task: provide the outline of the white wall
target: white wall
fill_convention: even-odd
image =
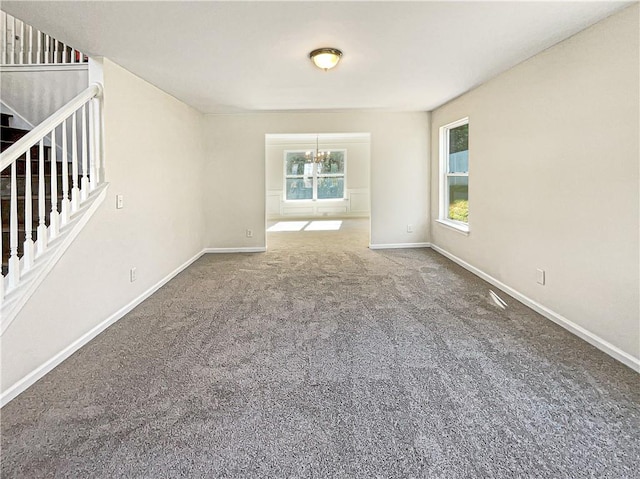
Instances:
[[[318,146],[322,150],[346,150],[345,183],[345,199],[314,201],[307,200],[297,201],[286,201],[284,187],[284,159],[286,151],[316,151],[316,135],[304,135],[267,136],[265,147],[266,163],[266,201],[267,219],[278,219],[297,216],[304,217],[327,216],[354,216],[369,217],[370,139],[369,134],[337,135],[321,135]]]
[[[470,117],[470,233],[467,237],[432,221],[432,242],[635,358],[640,358],[639,265],[639,67],[638,8],[636,4],[553,47],[434,111],[432,117],[432,175],[431,208],[433,219],[438,215],[438,129],[443,125],[466,116]],[[543,286],[536,283],[536,268],[546,269],[547,283]]]
[[[79,93],[88,87],[88,76],[86,64],[70,66],[25,66],[19,67],[3,66],[1,70],[2,83],[1,96],[2,102],[19,115],[32,127],[38,124],[60,108]],[[17,128],[19,124],[13,123]]]
[[[207,193],[205,214],[207,219],[206,246],[216,248],[265,247],[265,134],[310,133],[371,133],[370,157],[371,219],[371,244],[419,243],[428,241],[428,188],[429,184],[428,143],[429,113],[346,112],[342,113],[259,113],[228,115],[205,115]],[[245,229],[254,230],[254,238],[246,238]],[[413,224],[414,233],[407,233],[407,224]]]
[[[202,141],[202,115],[198,112],[109,61],[104,60],[105,155],[109,189],[107,199],[2,337],[2,391],[51,358],[67,346],[154,285],[203,249],[204,218],[202,214],[202,176],[204,155]],[[124,194],[124,209],[115,210],[115,194]],[[134,284],[129,281],[129,268],[137,266],[138,278]],[[65,286],[66,293],[61,293],[61,285]]]

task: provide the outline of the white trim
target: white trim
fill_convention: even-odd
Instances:
[[[453,222],[455,221],[449,220],[437,219],[434,221],[461,234],[468,236],[470,231],[469,226],[463,223]]]
[[[90,341],[141,303],[178,274],[202,256],[205,251],[201,251],[167,275],[157,283],[114,313],[105,320],[96,326],[41,365],[16,382],[0,395],[0,407],[4,407],[9,402],[27,389],[37,381]]]
[[[431,247],[431,244],[427,242],[422,242],[418,243],[406,243],[384,244],[370,244],[369,248],[373,250],[388,249],[422,248],[426,248]]]
[[[238,247],[234,248],[205,248],[202,253],[261,253],[266,252],[266,247]]]
[[[27,71],[31,72],[48,71],[63,71],[88,70],[88,62],[83,63],[51,64],[22,64],[0,65],[0,73],[13,72],[23,72]]]
[[[508,286],[500,281],[445,250],[437,246],[432,244],[431,248],[463,267],[477,276],[493,285],[543,316],[557,324],[634,370],[640,373],[640,358],[636,358],[627,353],[591,332],[539,303]]]
[[[330,202],[332,201],[336,202],[340,202],[349,201],[349,198],[325,198],[321,199],[301,199],[283,200],[282,203],[289,203],[293,205],[297,204],[301,204],[303,205],[308,204],[312,205],[318,202]],[[341,175],[337,177],[342,177]]]

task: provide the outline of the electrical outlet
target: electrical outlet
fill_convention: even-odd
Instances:
[[[545,285],[545,271],[541,269],[537,269],[536,271],[537,275],[537,283],[541,285]]]
[[[118,209],[122,209],[124,205],[124,202],[123,195],[119,194],[120,195],[116,195],[116,208]]]
[[[137,278],[137,269],[138,268],[134,267],[130,269],[130,280],[131,282],[135,282]]]
[[[246,232],[246,237],[248,238],[252,238],[253,236],[253,231],[251,229],[247,229]]]
[[[408,233],[412,233],[413,231],[413,226],[412,224],[408,224],[407,227],[407,231]]]

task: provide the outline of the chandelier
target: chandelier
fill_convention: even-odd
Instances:
[[[319,134],[316,134],[316,147],[315,152],[307,151],[305,154],[305,158],[315,163],[321,163],[326,160],[330,156],[331,152],[329,151],[319,151]]]

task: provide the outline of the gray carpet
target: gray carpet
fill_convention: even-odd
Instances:
[[[367,248],[366,221],[348,221],[340,232],[270,233],[268,254],[206,255],[2,410],[2,477],[171,478],[175,477],[320,478],[494,478],[533,477],[556,478],[639,478],[640,457],[640,404],[639,375],[508,297],[508,309],[500,310],[489,297],[489,285],[429,249],[372,251]]]

